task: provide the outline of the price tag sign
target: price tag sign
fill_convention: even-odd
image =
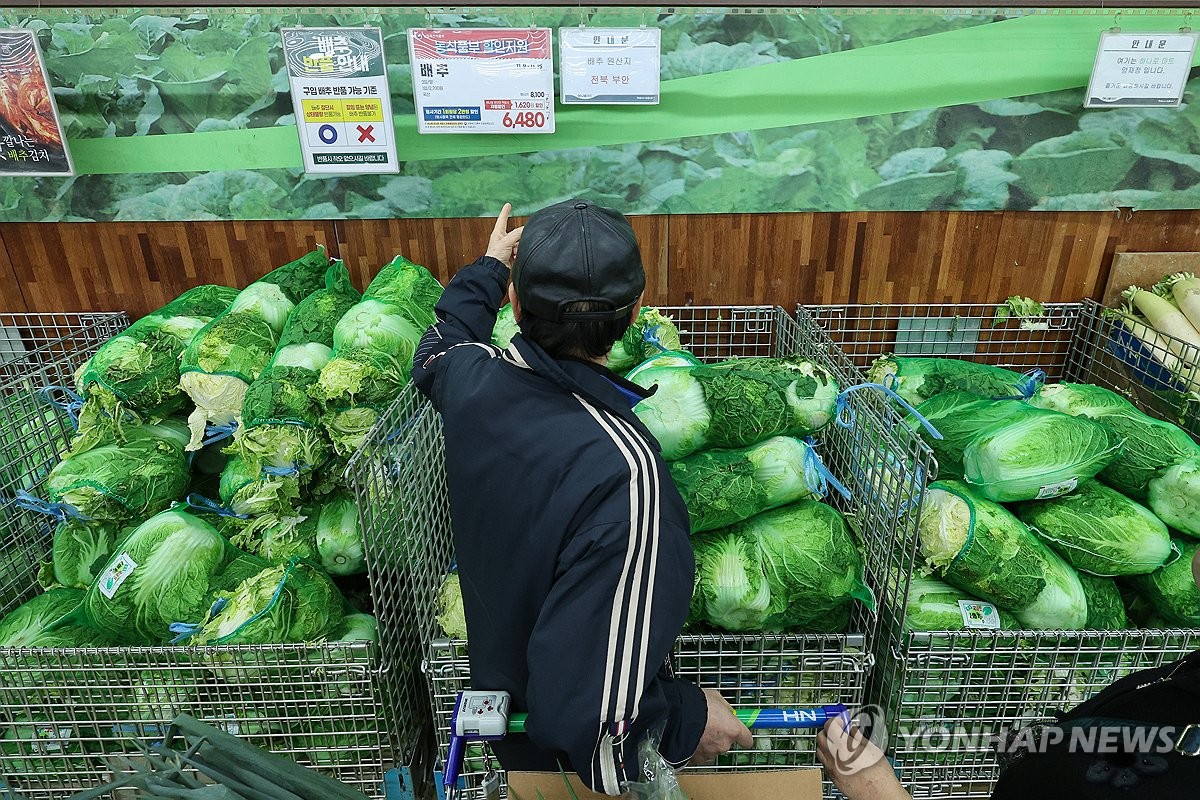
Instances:
[[[660,102],[661,33],[658,28],[597,28],[575,27],[559,29],[561,99],[564,104],[635,104],[654,105]]]
[[[378,27],[358,28],[289,28],[282,31],[284,52],[305,169],[309,173],[395,173],[399,170],[381,33]]]
[[[1176,107],[1180,105],[1194,56],[1198,34],[1193,32],[1151,33],[1122,33],[1109,31],[1102,34],[1084,106],[1090,108],[1139,107]]]
[[[36,35],[31,29],[0,30],[0,175],[45,176],[68,176],[73,174],[73,166]]]
[[[996,605],[981,601],[959,600],[959,605],[965,629],[996,630],[1001,630],[1001,620]]]
[[[553,72],[551,32],[547,27],[518,29],[409,29],[409,43],[419,132],[423,134],[442,133],[554,133]]]

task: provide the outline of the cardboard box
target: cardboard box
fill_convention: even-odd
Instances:
[[[685,770],[679,774],[680,786],[691,800],[820,800],[822,796],[822,771],[818,769],[781,769],[760,771],[744,770],[710,773],[692,773]],[[510,800],[538,800],[538,792],[546,800],[572,800],[560,774],[545,772],[509,772],[508,776]],[[585,790],[577,775],[569,775],[571,785],[580,800],[596,800],[608,797]]]

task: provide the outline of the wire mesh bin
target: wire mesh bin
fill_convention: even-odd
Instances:
[[[918,506],[899,524],[894,548],[867,556],[884,556],[873,568],[896,579],[882,582],[876,668],[868,696],[884,708],[890,753],[903,780],[915,797],[987,798],[999,773],[997,750],[1005,735],[1080,703],[1125,674],[1170,662],[1200,647],[1200,630],[1147,630],[1068,632],[1030,631],[904,632],[903,611],[917,551]],[[1049,381],[1090,382],[1123,394],[1149,414],[1176,422],[1197,436],[1197,397],[1187,394],[1195,384],[1200,351],[1176,341],[1143,342],[1121,319],[1108,316],[1099,304],[1089,301],[1047,305],[1043,316],[1013,320],[990,305],[906,305],[802,306],[796,314],[801,328],[822,328],[861,373],[882,355],[960,357],[1020,371],[1042,369]],[[936,467],[924,473],[927,481],[936,477]],[[899,415],[888,411],[895,425]]]
[[[217,725],[256,744],[319,769],[373,797],[381,797],[385,770],[393,766],[388,709],[382,698],[378,648],[370,642],[211,647],[119,647],[78,649],[0,648],[0,785],[12,787],[31,800],[58,800],[73,790],[92,788],[122,772],[139,751],[131,739],[154,739],[175,714],[183,712]],[[72,385],[74,371],[129,320],[121,315],[0,315],[0,323],[22,341],[0,363],[0,611],[5,614],[36,593],[38,567],[50,552],[52,527],[43,516],[18,508],[13,496],[21,489],[39,495],[44,477],[65,450],[72,430],[68,415],[43,402],[39,393],[48,385]]]
[[[376,599],[386,664],[401,669],[403,712],[416,720],[420,702],[432,712],[438,754],[448,747],[450,713],[457,692],[467,686],[467,642],[446,640],[435,619],[439,587],[454,561],[440,420],[412,385],[388,411],[357,460],[361,497],[370,519],[366,525],[368,558],[375,573],[389,575],[388,585],[405,591]],[[873,659],[868,646],[876,624],[875,614],[857,606],[847,634],[736,635],[732,634],[686,634],[679,639],[675,651],[677,671],[705,686],[720,687],[735,705],[753,707],[843,702],[861,705]],[[911,432],[884,426],[875,410],[875,399],[864,393],[849,396],[850,427],[831,425],[821,432],[818,451],[832,471],[847,485],[851,497],[830,496],[827,500],[849,515],[865,549],[884,552],[894,534],[896,515],[883,512],[919,502],[921,458],[927,455]],[[800,355],[829,368],[842,386],[856,379],[853,367],[819,330],[815,339],[804,338],[792,317],[777,307],[663,308],[680,330],[683,347],[705,362],[752,356]],[[815,733],[759,738],[757,750],[722,757],[716,768],[815,765]],[[463,777],[469,796],[483,796],[479,786],[485,772],[486,749],[468,752]],[[424,682],[406,668],[424,660]]]

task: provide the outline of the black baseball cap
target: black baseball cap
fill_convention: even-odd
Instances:
[[[525,224],[512,272],[512,278],[521,307],[541,318],[557,322],[604,321],[628,317],[637,304],[645,286],[645,273],[635,235],[627,219],[620,212],[580,199],[571,199],[535,212]],[[565,312],[566,305],[584,301],[596,304],[602,310]]]

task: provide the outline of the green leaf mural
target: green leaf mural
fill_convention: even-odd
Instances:
[[[561,107],[559,132],[548,136],[416,136],[406,30],[415,26],[575,26],[582,21],[576,8],[342,9],[323,12],[196,8],[154,13],[133,9],[9,9],[0,11],[0,26],[36,29],[80,175],[72,179],[0,178],[0,221],[386,218],[490,215],[506,200],[521,214],[580,193],[633,214],[860,210],[1200,208],[1200,71],[1195,70],[1181,109],[1083,110],[1082,96],[1099,32],[1112,25],[1113,10],[1051,16],[1032,10],[945,12],[929,9],[680,9],[661,14],[638,8],[606,8],[583,20],[591,26],[655,25],[662,30],[664,102],[659,108]],[[399,175],[309,177],[302,174],[279,36],[281,26],[377,25],[383,30],[402,167]],[[1138,31],[1179,27],[1183,16],[1124,9],[1121,27]],[[992,69],[1000,54],[1024,45],[1045,64],[1017,60],[1004,70]]]

